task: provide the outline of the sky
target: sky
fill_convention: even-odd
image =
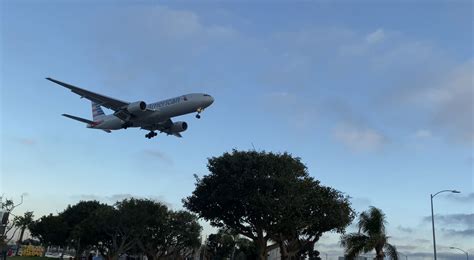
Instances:
[[[233,149],[288,152],[302,159],[311,176],[351,197],[353,208],[359,213],[374,205],[385,211],[390,242],[411,259],[432,259],[430,195],[445,189],[457,189],[461,194],[441,193],[434,198],[437,245],[440,259],[464,259],[462,254],[448,248],[455,245],[474,254],[474,178],[473,3],[469,1],[248,1],[4,1],[0,2],[1,127],[0,194],[18,201],[24,194],[24,203],[15,210],[17,214],[33,209],[36,217],[62,211],[67,205],[94,198],[108,204],[131,196],[160,200],[174,209],[182,209],[182,199],[190,195],[195,187],[193,175],[207,175],[207,159]],[[178,117],[190,126],[181,139],[161,134],[152,140],[145,139],[146,130],[130,129],[107,133],[86,128],[80,123],[60,116],[63,112],[91,119],[90,102],[48,81],[44,77],[50,77],[122,100],[152,102],[192,92],[209,93],[215,98],[214,104],[203,112],[199,120],[191,114]],[[331,259],[343,254],[338,234],[325,234],[315,247]],[[203,222],[205,234],[213,231]]]

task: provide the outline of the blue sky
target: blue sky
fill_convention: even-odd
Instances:
[[[470,1],[363,2],[330,1],[278,2],[258,1],[204,2],[104,1],[97,3],[90,1],[1,1],[1,16],[1,193],[14,199],[26,192],[25,201],[18,211],[34,210],[36,216],[57,212],[82,199],[97,199],[110,203],[130,195],[160,199],[176,209],[182,208],[181,199],[191,194],[194,188],[193,174],[205,175],[207,158],[234,149],[254,149],[278,152],[287,151],[302,158],[312,176],[352,197],[354,208],[359,212],[373,205],[381,208],[387,215],[392,242],[411,258],[428,259],[432,256],[429,194],[445,189],[459,189],[462,193],[454,196],[441,194],[435,198],[438,250],[447,258],[455,258],[448,246],[462,247],[474,254],[473,175],[474,116],[473,111],[473,5]],[[59,116],[64,113],[91,118],[90,103],[44,79],[51,77],[123,100],[152,102],[191,92],[210,93],[216,100],[198,121],[192,114],[181,117],[190,124],[182,139],[160,136],[151,140],[144,138],[146,132],[134,129],[108,133],[87,129],[79,123]],[[342,254],[337,235],[325,235],[317,247],[331,257]]]

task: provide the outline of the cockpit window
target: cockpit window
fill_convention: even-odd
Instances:
[[[210,95],[206,94],[202,95],[205,96],[210,97]]]
[[[184,101],[187,101],[188,100],[186,96],[183,96]]]

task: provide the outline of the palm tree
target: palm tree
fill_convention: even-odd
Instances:
[[[34,218],[33,212],[29,211],[24,213],[24,216],[17,216],[15,217],[13,222],[14,226],[20,229],[20,234],[19,238],[17,242],[18,247],[16,254],[17,256],[19,251],[19,246],[23,240],[24,233],[26,229],[30,225],[33,223],[33,216]]]
[[[376,253],[376,259],[379,260],[384,259],[385,255],[384,250],[391,259],[398,260],[398,254],[395,246],[388,243],[388,237],[385,232],[385,223],[386,225],[385,214],[379,209],[373,206],[367,211],[360,213],[358,224],[359,232],[343,235],[341,238],[341,244],[345,249],[345,254],[351,259],[362,253],[368,253],[375,249]]]

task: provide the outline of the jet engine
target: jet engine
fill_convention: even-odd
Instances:
[[[145,102],[143,101],[139,101],[131,103],[127,106],[127,111],[131,113],[132,114],[137,114],[142,112],[145,111],[147,106]]]
[[[177,133],[185,131],[188,127],[187,123],[183,121],[177,121],[179,122],[174,122],[170,129],[170,133],[171,132]]]

